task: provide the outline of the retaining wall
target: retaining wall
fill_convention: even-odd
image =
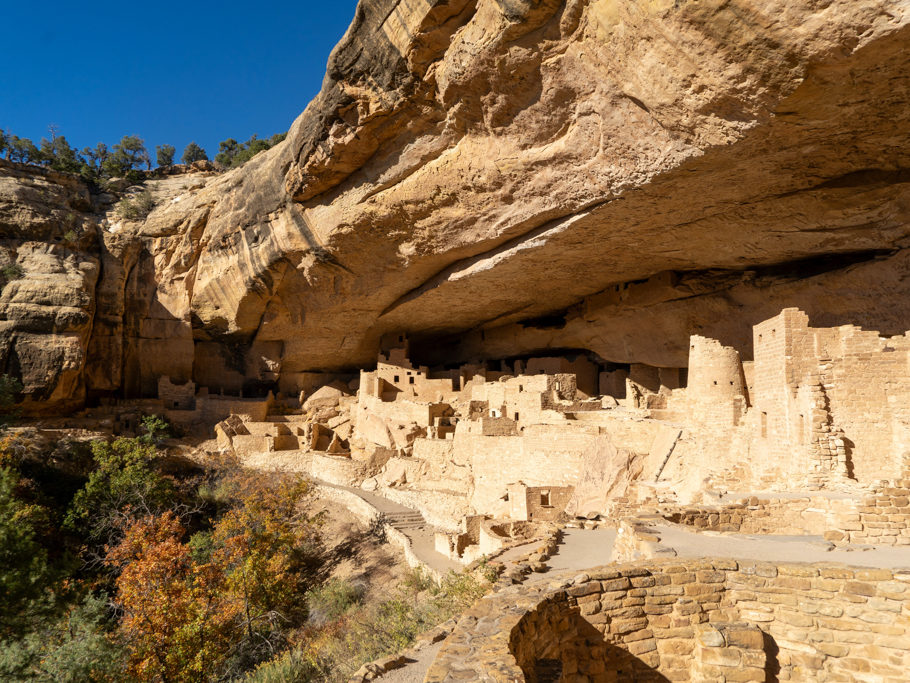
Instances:
[[[381,512],[368,502],[354,493],[340,488],[319,484],[314,484],[321,495],[344,506],[364,524],[371,525],[377,518],[381,518]],[[400,548],[408,565],[413,568],[419,568],[438,581],[442,580],[444,575],[421,560],[414,552],[410,538],[405,534],[388,523],[382,525],[387,540]]]
[[[658,513],[665,519],[671,522],[704,530],[753,534],[822,535],[828,540],[840,543],[899,545],[910,545],[910,479],[892,482],[885,482],[862,495],[849,498],[835,498],[823,496],[789,497],[754,497],[726,505],[710,506],[662,506]]]
[[[773,564],[716,560],[672,561],[604,567],[573,577],[567,574],[548,582],[510,587],[482,600],[462,617],[426,675],[426,681],[523,681],[624,682],[797,681],[804,682],[871,681],[904,683],[910,670],[910,571],[853,568],[834,564]]]

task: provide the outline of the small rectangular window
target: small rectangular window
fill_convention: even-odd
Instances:
[[[410,376],[409,379],[409,384],[413,385],[415,382],[415,378],[412,376]]]
[[[550,507],[550,491],[541,491],[540,496],[540,505],[543,507]]]
[[[393,379],[394,383],[398,383],[400,381],[400,377],[397,375],[395,375]]]

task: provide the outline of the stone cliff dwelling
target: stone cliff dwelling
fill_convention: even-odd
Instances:
[[[862,544],[910,548],[910,505],[902,487],[910,475],[910,333],[889,337],[853,325],[814,327],[806,313],[791,307],[754,326],[750,361],[738,349],[701,335],[690,336],[687,366],[670,368],[634,363],[622,368],[583,351],[491,361],[478,359],[455,367],[432,368],[411,362],[408,335],[396,334],[384,340],[374,368],[358,374],[324,373],[320,388],[300,386],[254,398],[214,395],[190,382],[178,384],[162,376],[157,400],[119,402],[119,409],[153,408],[190,430],[217,421],[218,446],[262,467],[271,462],[305,472],[324,485],[365,491],[416,511],[413,523],[433,525],[435,553],[465,566],[533,541],[545,529],[568,523],[587,528],[620,523],[615,557],[655,558],[653,521],[719,534],[814,535],[838,547]],[[744,629],[755,655],[735,650],[727,659],[764,658],[761,631],[739,612],[734,625],[710,618],[711,629]],[[678,680],[704,680],[698,672],[717,664],[714,651],[702,653]],[[597,653],[547,655],[581,668]],[[559,610],[578,610],[571,598]],[[532,647],[549,652],[543,640]]]
[[[527,357],[512,361],[474,361],[455,368],[434,370],[411,363],[407,335],[396,335],[378,356],[375,370],[362,370],[358,377],[325,375],[322,388],[248,398],[213,395],[189,382],[180,385],[161,377],[158,401],[124,402],[123,407],[154,409],[187,428],[221,421],[216,428],[220,445],[250,459],[278,457],[331,484],[362,487],[416,508],[445,535],[451,535],[452,558],[473,561],[479,542],[478,532],[470,533],[465,520],[492,519],[496,524],[555,521],[577,514],[611,517],[630,504],[698,505],[735,491],[820,492],[829,531],[838,531],[869,495],[904,474],[910,449],[910,336],[885,337],[852,325],[816,329],[799,309],[788,309],[754,327],[752,360],[742,361],[739,350],[702,336],[691,336],[687,368],[661,368],[632,363],[627,369],[606,369],[589,355]],[[910,534],[887,532],[879,542],[910,545]],[[605,474],[593,487],[586,477],[594,470]]]
[[[511,521],[556,520],[565,511],[608,514],[622,500],[699,504],[707,492],[781,490],[834,492],[859,498],[884,480],[901,478],[910,437],[910,336],[887,337],[849,325],[832,328],[812,328],[804,312],[788,309],[754,327],[754,360],[742,361],[738,350],[702,336],[691,336],[687,368],[660,368],[634,363],[627,369],[602,370],[588,355],[531,357],[509,362],[472,362],[453,369],[433,370],[410,362],[406,335],[379,354],[375,370],[364,370],[352,381],[339,374],[316,392],[251,399],[215,397],[161,380],[161,409],[174,421],[199,422],[223,401],[238,415],[219,427],[225,444],[245,456],[271,452],[293,453],[303,463],[315,453],[322,459],[309,465],[312,475],[336,484],[365,486],[415,506],[441,528],[457,530],[465,516],[482,515]],[[628,472],[598,499],[573,497],[573,491],[596,458],[617,458],[641,464],[637,477]],[[330,455],[336,459],[329,472],[319,469]],[[580,373],[586,392],[576,386]]]

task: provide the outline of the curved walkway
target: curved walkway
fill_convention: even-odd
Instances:
[[[410,544],[410,550],[419,561],[438,575],[444,575],[450,571],[460,572],[464,566],[435,550],[435,528],[428,524],[419,511],[390,500],[380,495],[354,487],[332,484],[313,478],[314,483],[325,489],[333,489],[355,496],[379,514],[383,515],[387,524],[405,536]]]
[[[864,546],[858,545],[837,547],[817,536],[756,535],[731,533],[697,532],[676,525],[668,524],[651,527],[660,539],[660,545],[674,550],[679,557],[693,558],[700,557],[726,557],[735,559],[777,562],[835,562],[850,565],[881,568],[901,568],[910,567],[910,546]]]
[[[681,558],[717,557],[745,560],[780,562],[835,562],[849,565],[882,568],[910,568],[910,546],[851,546],[837,547],[817,536],[754,535],[748,534],[699,532],[673,524],[651,526],[651,530],[660,538],[659,547],[671,549]],[[547,560],[548,571],[538,576],[545,579],[549,572],[569,570],[581,571],[591,567],[610,564],[613,560],[613,549],[618,530],[606,528],[593,530],[565,529],[556,553]],[[515,559],[528,551],[522,546],[511,550],[496,559],[504,561]]]

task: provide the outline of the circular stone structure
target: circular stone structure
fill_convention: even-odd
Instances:
[[[425,677],[427,682],[462,681],[596,682],[853,681],[905,682],[910,668],[910,569],[871,569],[832,564],[778,564],[716,560],[666,561],[604,567],[555,577],[552,581],[510,587],[482,599],[461,618]]]

